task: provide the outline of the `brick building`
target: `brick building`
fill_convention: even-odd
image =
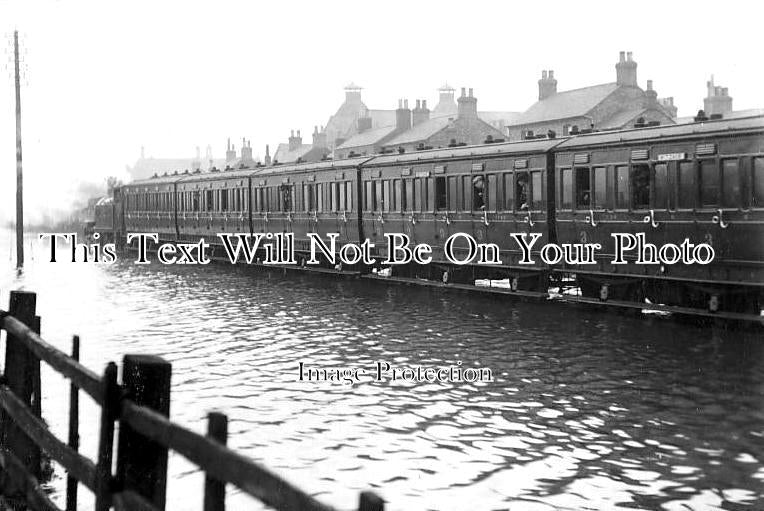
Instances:
[[[327,137],[326,130],[322,127],[315,126],[314,131],[312,136],[313,144],[303,144],[300,129],[295,133],[292,129],[288,142],[279,144],[273,158],[273,163],[286,163],[309,162],[319,161],[326,158],[330,151],[327,146]]]
[[[559,135],[566,135],[579,130],[592,129],[619,129],[632,126],[637,123],[647,124],[657,122],[663,124],[675,124],[676,109],[673,105],[673,98],[659,99],[650,79],[647,83],[647,90],[641,89],[637,82],[637,64],[632,58],[631,52],[620,52],[619,61],[616,65],[616,81],[562,92],[557,92],[557,81],[553,71],[542,71],[542,78],[538,81],[539,91],[538,101],[515,119],[513,123],[507,126],[509,140],[517,140],[552,131]]]
[[[414,151],[418,149],[480,144],[488,140],[497,140],[503,137],[503,132],[480,118],[477,109],[477,99],[473,94],[473,89],[470,88],[468,95],[462,87],[461,95],[457,101],[457,109],[455,115],[448,116],[430,117],[429,111],[415,111],[411,117],[412,121],[410,129],[400,132],[383,144],[386,150],[395,151]],[[405,110],[401,115],[406,115]]]

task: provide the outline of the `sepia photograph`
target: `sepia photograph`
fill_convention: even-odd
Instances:
[[[0,511],[553,511],[557,510],[764,511],[764,69],[761,65],[763,7],[752,1],[486,1],[182,1],[0,0]]]

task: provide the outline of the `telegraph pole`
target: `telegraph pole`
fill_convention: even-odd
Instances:
[[[23,214],[23,184],[22,161],[21,122],[21,106],[20,83],[19,55],[18,32],[17,29],[14,33],[15,89],[15,94],[16,108],[15,112],[16,120],[16,172],[17,178],[16,201],[16,238],[17,268],[22,268],[24,263],[24,237]]]

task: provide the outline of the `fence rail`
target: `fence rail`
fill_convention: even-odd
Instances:
[[[8,312],[0,311],[0,329],[6,331],[5,363],[0,380],[0,494],[39,511],[61,511],[40,487],[42,453],[59,463],[67,472],[66,511],[77,510],[77,485],[82,484],[95,494],[95,510],[164,511],[166,502],[167,457],[170,450],[180,454],[205,471],[203,511],[221,511],[225,509],[226,484],[231,484],[277,510],[331,511],[335,508],[319,501],[261,465],[226,447],[227,437],[227,416],[217,412],[209,413],[207,436],[200,435],[169,420],[171,365],[159,357],[146,355],[126,355],[123,359],[122,384],[117,382],[118,365],[110,361],[101,377],[78,362],[80,341],[75,335],[71,357],[45,341],[39,335],[40,318],[35,315],[36,297],[34,293],[13,291]],[[39,368],[41,360],[70,381],[70,404],[68,438],[65,443],[53,434],[42,419]],[[95,462],[79,453],[79,390],[88,394],[100,407],[100,425],[98,455]],[[373,492],[361,492],[357,506],[358,511],[384,511],[384,501]],[[115,422],[119,424],[117,448],[114,444]],[[115,458],[117,471],[112,472],[112,462]]]

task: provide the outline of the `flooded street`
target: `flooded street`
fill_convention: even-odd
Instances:
[[[356,507],[358,491],[372,489],[384,497],[390,510],[539,509],[731,509],[764,502],[764,345],[759,334],[696,328],[658,319],[642,319],[572,310],[560,306],[516,303],[496,299],[303,275],[286,275],[220,264],[203,267],[136,266],[124,254],[115,265],[47,263],[37,242],[26,270],[18,276],[9,259],[9,233],[4,233],[0,296],[5,309],[10,289],[36,291],[44,338],[68,353],[72,334],[82,335],[82,363],[100,373],[108,362],[129,353],[157,354],[173,364],[171,419],[203,433],[208,411],[219,410],[229,415],[229,446],[269,467],[322,500],[345,510]],[[299,364],[328,368],[371,368],[380,360],[399,367],[416,366],[490,368],[494,382],[452,382],[362,381],[358,383],[299,381]],[[178,455],[169,458],[168,509],[200,510],[204,475]],[[60,438],[67,438],[68,386],[46,366],[43,372],[43,416]],[[95,458],[98,424],[94,403],[84,396],[81,414],[82,451]],[[256,509],[258,505],[229,486],[228,509]],[[59,469],[50,483],[61,506],[66,475]],[[87,491],[81,488],[82,509],[92,501]]]

